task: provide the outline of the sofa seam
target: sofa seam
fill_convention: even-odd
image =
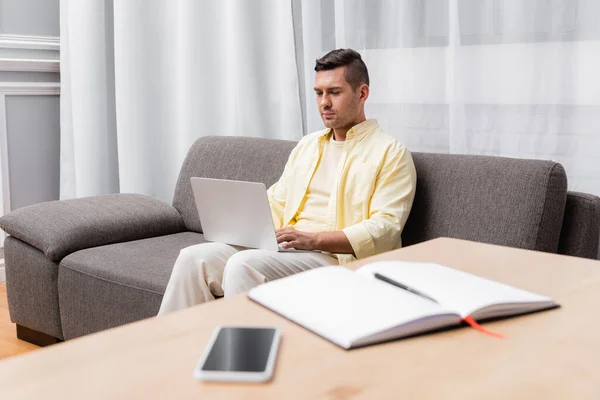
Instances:
[[[150,293],[164,296],[164,294],[153,290],[143,288],[128,284],[124,284],[113,280],[101,277],[79,270],[61,262],[58,267],[63,267],[72,271],[100,280],[110,283],[130,288]]]
[[[542,206],[542,210],[539,222],[538,223],[536,234],[536,241],[535,246],[538,251],[540,243],[541,242],[540,237],[541,226],[547,213],[547,205],[549,193],[549,187],[551,178],[554,171],[558,164],[559,163],[555,163],[549,168],[546,183],[546,187],[543,205]],[[553,251],[554,252],[558,251],[558,247],[560,240],[560,233],[559,238]],[[564,223],[564,210],[563,213],[563,217],[561,221],[560,227],[560,231],[562,231],[562,227]],[[565,197],[565,207],[566,205],[566,195]]]

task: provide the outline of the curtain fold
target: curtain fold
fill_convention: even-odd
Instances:
[[[114,93],[111,89],[111,68],[110,64],[112,49],[106,39],[111,27],[105,22],[111,20],[109,2],[93,0],[60,0],[61,69],[61,96],[60,103],[61,113],[60,198],[65,199],[119,192],[116,137],[114,106]]]
[[[120,0],[99,2],[92,0],[61,0],[61,34],[66,51],[61,51],[61,66],[63,78],[62,112],[61,198],[116,192],[132,192],[146,194],[171,202],[179,170],[188,149],[195,139],[209,135],[236,135],[299,140],[303,132],[295,49],[291,1],[195,0]],[[109,76],[114,69],[114,95],[106,88]],[[111,130],[111,100],[115,109],[114,130]]]
[[[182,159],[194,139],[207,135],[243,135],[297,140],[303,134],[323,128],[314,101],[314,60],[335,47],[351,47],[361,52],[371,73],[371,96],[365,108],[369,117],[378,119],[384,128],[414,151],[478,154],[555,160],[565,165],[571,189],[600,195],[600,79],[600,4],[594,0],[316,0],[205,0],[108,0],[61,0],[61,199],[119,191],[145,193],[170,202]]]
[[[351,47],[361,52],[371,74],[371,96],[366,106],[367,117],[378,118],[382,127],[415,151],[474,154],[554,160],[564,164],[569,180],[569,189],[600,195],[600,78],[600,3],[594,0],[322,0],[302,2],[302,28],[307,104],[306,119],[309,132],[321,126],[315,106],[311,105],[314,59],[337,47]]]

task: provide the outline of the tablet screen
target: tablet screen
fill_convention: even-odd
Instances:
[[[275,334],[275,329],[269,328],[252,328],[230,327],[222,327],[210,351],[202,368],[203,371],[225,371],[258,372],[265,371]]]

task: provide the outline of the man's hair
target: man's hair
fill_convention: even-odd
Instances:
[[[316,60],[315,71],[330,70],[344,66],[346,67],[344,75],[346,80],[350,85],[354,91],[362,84],[369,85],[369,81],[368,70],[359,53],[351,49],[337,49],[329,52],[322,57]]]

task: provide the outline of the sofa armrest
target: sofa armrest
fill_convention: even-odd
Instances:
[[[559,254],[595,259],[599,257],[600,225],[600,197],[584,193],[572,192],[568,192],[565,212],[558,250]]]
[[[113,194],[66,200],[41,203],[18,209],[0,218],[0,227],[7,233],[33,246],[41,251],[51,260],[58,261],[69,254],[82,249],[126,241],[136,240],[181,232],[186,229],[178,211],[171,206],[150,196],[135,194]]]

